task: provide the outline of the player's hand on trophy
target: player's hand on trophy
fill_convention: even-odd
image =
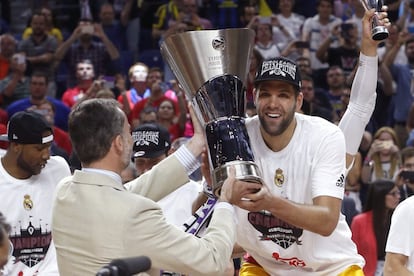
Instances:
[[[234,167],[230,166],[228,170],[228,177],[224,182],[221,188],[220,194],[219,201],[223,201],[228,202],[231,204],[238,205],[243,201],[251,196],[251,194],[256,192],[262,188],[262,184],[254,182],[247,182],[236,179],[236,171]]]
[[[362,20],[362,30],[361,49],[361,53],[368,56],[376,56],[378,44],[382,42],[388,36],[388,32],[387,28],[390,26],[390,22],[388,18],[387,12],[387,6],[382,6],[381,11],[376,11],[376,9],[367,9]]]
[[[236,205],[241,208],[252,212],[257,212],[263,210],[268,210],[269,206],[272,206],[273,202],[276,199],[268,189],[266,185],[259,184],[258,188],[254,191],[252,191],[244,196],[243,200],[239,201]],[[242,182],[242,184],[246,184],[251,182]]]
[[[373,1],[368,4],[366,0],[361,1],[365,9],[365,13],[362,21],[363,25],[363,38],[370,38],[374,41],[377,41],[377,44],[388,37],[389,34],[387,29],[390,24],[387,13],[388,7],[384,5],[380,6],[380,1]]]

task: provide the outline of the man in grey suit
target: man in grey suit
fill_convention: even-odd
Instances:
[[[82,102],[72,110],[69,121],[69,133],[75,150],[82,164],[83,169],[75,171],[73,176],[67,177],[59,183],[53,210],[52,231],[57,253],[60,275],[94,275],[102,266],[108,264],[112,259],[144,255],[148,256],[152,262],[152,268],[147,272],[151,275],[159,275],[160,269],[195,275],[221,275],[229,264],[235,238],[235,225],[233,204],[238,204],[242,198],[260,188],[261,184],[241,182],[235,179],[233,169],[224,185],[207,233],[203,238],[198,238],[182,231],[178,228],[167,223],[159,206],[155,202],[189,181],[188,175],[198,166],[196,157],[201,154],[205,146],[203,131],[192,111],[195,133],[188,143],[140,177],[123,186],[121,180],[120,173],[129,164],[132,153],[132,139],[127,118],[114,100],[94,99]]]

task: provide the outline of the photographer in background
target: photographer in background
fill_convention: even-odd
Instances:
[[[11,60],[17,49],[17,40],[10,34],[7,33],[0,36],[0,80],[4,79],[7,75],[9,72],[9,68],[11,64]]]
[[[402,201],[414,194],[414,147],[407,147],[400,151],[401,156],[401,160],[402,164],[401,169],[395,181],[396,185],[398,186],[400,190],[401,196],[400,200]]]
[[[352,72],[356,65],[358,61],[359,54],[358,37],[358,30],[356,25],[352,23],[343,23],[335,26],[332,31],[332,35],[324,40],[316,52],[316,57],[323,63],[327,62],[329,65],[329,67],[335,66],[339,66],[344,72],[346,77]],[[339,47],[332,47],[331,44],[336,41],[340,43]]]
[[[101,24],[94,24],[89,20],[85,19],[81,19],[77,27],[66,41],[59,46],[55,52],[55,56],[57,63],[61,62],[62,60],[67,64],[69,73],[68,86],[74,86],[76,83],[76,75],[77,63],[82,60],[89,59],[93,65],[96,76],[114,76],[119,70],[118,65],[116,62],[119,58],[120,55],[117,49],[104,32]],[[93,37],[99,38],[99,42],[94,40]]]
[[[30,79],[25,76],[26,68],[27,68],[25,59],[25,55],[21,53],[15,53],[10,60],[9,73],[4,79],[0,80],[0,107],[5,109],[13,102],[20,99],[27,98],[30,94]]]
[[[304,51],[305,49],[309,49],[309,42],[305,41],[297,40],[293,40],[285,47],[281,53],[281,56],[286,57],[292,60],[296,60],[302,57],[305,58],[303,55],[304,55]]]
[[[89,60],[85,59],[77,63],[76,68],[76,72],[77,84],[75,87],[67,89],[62,96],[62,100],[64,104],[71,108],[81,100],[84,100],[90,98],[94,98],[99,90],[103,89],[104,85],[104,81],[99,79],[95,81],[95,73],[93,63]]]
[[[393,179],[398,174],[399,168],[399,156],[398,139],[393,129],[389,127],[381,127],[374,135],[374,139],[364,161],[361,174],[361,180],[367,184],[379,179]]]
[[[210,20],[203,18],[199,16],[198,11],[197,1],[195,0],[182,0],[183,4],[182,11],[180,11],[180,18],[182,22],[187,24],[189,28],[191,28],[195,30],[206,29],[213,29],[213,26]]]

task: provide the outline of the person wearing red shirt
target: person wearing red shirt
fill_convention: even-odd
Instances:
[[[180,108],[178,117],[176,114],[177,113],[175,109],[176,105],[174,101],[170,99],[163,100],[160,104],[157,113],[158,120],[157,121],[158,123],[166,128],[170,134],[170,140],[173,141],[178,138],[184,136],[184,133],[187,120],[187,111],[184,96],[182,92],[178,93],[179,105]]]
[[[135,104],[136,104],[144,98],[144,95],[148,87],[147,84],[147,78],[149,69],[148,66],[141,62],[137,62],[129,68],[129,79],[131,83],[131,87],[130,90],[126,91],[120,95],[117,99],[126,115],[129,116]]]
[[[365,275],[370,276],[378,275],[375,273],[377,271],[382,273],[385,255],[385,247],[391,221],[391,218],[393,211],[398,204],[400,199],[400,193],[398,188],[393,181],[383,179],[381,180],[377,180],[371,184],[366,205],[363,212],[353,218],[351,226],[352,238],[356,245],[359,253],[364,257],[366,263],[363,269]]]
[[[92,98],[98,91],[102,89],[103,82],[98,81],[94,81],[95,77],[94,68],[92,62],[89,60],[83,60],[77,63],[76,74],[77,79],[78,83],[75,87],[67,89],[62,96],[62,102],[70,108],[72,108],[79,100],[88,98]]]
[[[5,78],[8,74],[12,56],[15,54],[16,50],[17,43],[15,39],[12,35],[8,34],[4,34],[0,36],[0,80]]]
[[[157,109],[162,102],[167,99],[171,99],[170,95],[168,96],[163,92],[162,73],[159,69],[152,68],[149,73],[147,79],[147,84],[150,89],[150,95],[147,97],[144,96],[144,99],[138,102],[133,108],[131,113],[130,120],[132,127],[135,128],[140,124],[139,119],[141,111],[147,106],[151,106]],[[177,116],[179,113],[179,109],[177,105],[177,102],[173,100],[174,101],[176,114]]]

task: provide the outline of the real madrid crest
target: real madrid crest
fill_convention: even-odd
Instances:
[[[30,197],[30,195],[26,195],[28,194],[24,195],[23,206],[25,210],[31,210],[33,207],[33,202]]]
[[[277,169],[276,169],[275,173],[274,182],[276,186],[281,187],[284,183],[284,179],[285,181],[284,177],[283,170],[279,168]]]

